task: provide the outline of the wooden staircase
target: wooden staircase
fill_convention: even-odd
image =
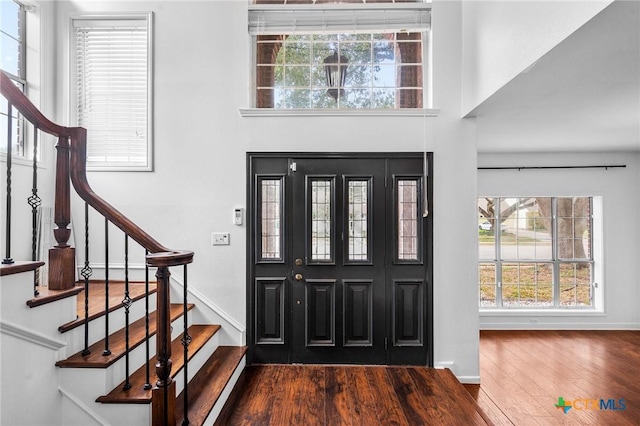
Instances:
[[[52,122],[35,106],[4,72],[0,70],[0,93],[7,101],[8,117],[20,114],[20,132],[13,132],[14,119],[7,120],[6,203],[5,253],[0,272],[2,276],[0,322],[1,338],[11,341],[12,347],[2,351],[3,395],[11,394],[10,403],[3,397],[0,423],[38,423],[73,425],[103,424],[124,425],[212,424],[244,368],[246,347],[231,347],[221,343],[244,344],[243,328],[187,286],[187,266],[193,262],[194,253],[189,250],[176,250],[165,246],[93,191],[86,175],[87,130],[81,127],[67,127]],[[51,135],[56,139],[55,176],[48,176],[54,189],[53,222],[54,246],[49,248],[48,255],[38,255],[38,210],[43,200],[38,194],[37,142],[52,143]],[[13,173],[11,148],[16,143],[11,139],[17,133],[34,136],[33,172],[28,174],[32,184],[25,186],[25,173]],[[13,227],[12,216],[24,218],[26,214],[13,212],[10,199],[18,197],[17,188],[32,190],[24,195],[31,209],[31,233],[25,228],[26,222]],[[105,247],[92,252],[104,255],[103,282],[95,280],[89,256],[90,241],[100,229]],[[84,206],[84,242],[78,242],[81,251],[73,247],[71,223],[72,199]],[[144,257],[145,283],[129,280],[129,240]],[[30,413],[19,405],[45,393],[35,383],[45,386],[49,404],[46,414]],[[17,236],[31,235],[31,256],[23,246],[15,262],[12,256],[12,232]],[[19,260],[29,258],[47,257],[48,285],[43,286],[36,271],[44,264],[40,261],[26,262]],[[25,358],[40,356],[37,361],[27,365],[26,374],[10,370],[23,353]],[[108,246],[110,227],[124,235],[124,246],[113,249]],[[228,339],[229,332],[209,323],[219,320],[241,332],[240,339]],[[124,273],[124,281],[107,280],[111,269]],[[108,262],[110,251],[124,261],[124,267]],[[205,306],[201,308],[187,301],[190,291]],[[181,279],[171,278],[171,268],[182,269]],[[51,353],[55,353],[55,366],[47,367]],[[156,195],[169,197],[162,187],[158,187]],[[102,220],[89,222],[90,211]],[[194,313],[199,311],[199,324],[194,324]],[[156,274],[153,285],[148,279],[150,272]],[[84,278],[81,284],[74,282],[78,274]],[[17,390],[3,385],[17,383]],[[171,291],[181,286],[182,292]]]
[[[53,290],[43,287],[39,295],[26,301],[27,306],[36,310],[40,307],[53,305],[62,300],[76,298],[76,318],[58,326],[58,330],[68,343],[67,353],[76,351],[55,363],[61,372],[60,385],[93,413],[94,422],[114,425],[151,424],[152,387],[158,379],[155,370],[156,356],[151,357],[148,369],[145,362],[146,320],[144,315],[129,324],[129,349],[131,362],[137,363],[128,380],[122,377],[125,356],[127,352],[124,328],[118,328],[109,334],[108,343],[110,354],[104,356],[105,338],[96,339],[89,347],[89,353],[85,355],[81,344],[84,338],[78,336],[84,333],[84,287],[79,284],[68,290]],[[213,424],[234,387],[244,367],[246,346],[221,346],[216,337],[222,326],[210,324],[193,324],[188,327],[189,342],[188,349],[189,398],[187,417],[192,425]],[[184,394],[180,386],[183,381],[184,368],[183,345],[184,333],[178,333],[172,340],[173,361],[171,375],[178,385],[180,393],[176,399],[176,424],[182,424],[184,417]],[[104,282],[92,282],[89,291],[89,328],[97,330],[89,334],[104,334],[105,302]],[[130,312],[136,312],[136,304],[144,305],[146,297],[154,298],[156,291],[155,285],[150,285],[146,294],[144,283],[132,282],[130,286],[130,296],[134,301]],[[124,282],[110,282],[110,315],[116,316],[123,308]],[[173,328],[181,331],[184,313],[183,304],[172,303],[171,308],[171,321],[177,325]],[[156,332],[155,312],[150,312],[148,321],[150,340],[154,340]],[[190,302],[187,306],[187,315],[198,307]],[[88,372],[86,380],[83,373],[91,370],[99,373]],[[110,385],[119,377],[117,386]],[[150,341],[150,346],[154,347],[156,341]]]

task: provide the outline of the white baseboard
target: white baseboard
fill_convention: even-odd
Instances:
[[[582,322],[570,323],[542,323],[528,324],[513,322],[504,322],[500,323],[484,323],[479,326],[480,330],[565,330],[640,330],[640,323],[586,323]]]
[[[94,420],[101,425],[109,425],[110,423],[101,417],[76,397],[59,386],[58,389],[62,395],[70,401],[77,407]]]
[[[223,320],[226,324],[222,324],[224,329],[228,330],[228,326],[232,328],[235,332],[234,344],[240,346],[246,346],[246,328],[227,313],[198,291],[188,286],[187,292],[196,299],[199,301],[197,305],[200,309],[204,306],[216,316]],[[184,283],[181,277],[171,275],[170,279],[183,290],[184,287]]]
[[[463,384],[480,384],[480,376],[456,376],[457,379]]]

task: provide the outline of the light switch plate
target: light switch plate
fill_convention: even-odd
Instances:
[[[212,245],[229,245],[230,243],[230,234],[228,233],[212,233]]]

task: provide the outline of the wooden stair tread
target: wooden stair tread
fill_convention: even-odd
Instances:
[[[146,379],[146,365],[143,365],[131,375],[129,381],[131,388],[127,390],[124,389],[125,381],[121,383],[108,394],[99,397],[95,402],[108,403],[127,403],[132,404],[141,403],[151,403],[152,393],[151,389],[145,389]],[[188,347],[189,348],[188,357],[190,361],[195,355],[210,339],[220,329],[220,325],[191,325],[188,330],[189,335],[192,339]],[[172,341],[172,365],[171,378],[175,377],[179,371],[183,368],[184,364],[183,348],[181,340],[184,334],[183,332],[180,336]],[[157,355],[150,360],[149,383],[155,384],[158,378],[155,369],[155,365],[157,361]]]
[[[39,295],[27,301],[26,304],[31,308],[39,306],[69,297],[75,296],[84,290],[82,286],[73,287],[65,290],[52,290],[47,287],[39,286],[38,289]]]
[[[103,281],[91,281],[89,284],[89,293],[90,297],[89,308],[89,321],[90,321],[105,315],[105,285]],[[125,291],[125,285],[123,281],[112,281],[109,282],[109,312],[112,312],[123,307],[123,302]],[[85,324],[84,302],[84,288],[82,288],[77,299],[77,319],[69,322],[59,327],[58,330],[63,333]],[[133,302],[144,298],[146,294],[145,282],[129,282],[129,296]],[[149,294],[155,293],[157,290],[155,283],[149,283]]]
[[[0,264],[0,276],[4,276],[37,270],[37,269],[45,264],[41,261],[14,261],[13,263],[7,264]]]
[[[246,352],[247,347],[225,346],[220,346],[192,379],[189,384],[188,392],[189,396],[189,410],[188,417],[191,424],[203,424]],[[184,416],[184,391],[178,397],[176,403],[176,421],[178,425],[182,424]]]
[[[109,343],[110,355],[103,355],[104,345],[104,339],[92,344],[89,348],[90,353],[83,356],[81,351],[64,360],[58,361],[55,366],[66,368],[106,368],[125,355],[126,350],[125,333],[124,328],[112,333],[109,337]],[[143,317],[130,324],[129,331],[129,349],[132,350],[143,342],[146,336],[145,325],[145,318]],[[171,322],[183,315],[183,304],[171,304],[170,311]],[[156,334],[156,311],[150,313],[149,318],[149,336]],[[188,311],[193,308],[195,304],[188,304]]]

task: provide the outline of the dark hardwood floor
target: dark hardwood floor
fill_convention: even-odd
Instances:
[[[497,425],[556,425],[560,424],[581,425],[640,425],[640,331],[482,331],[480,341],[480,356],[481,386],[465,386],[474,397],[487,416]],[[565,413],[557,407],[559,397],[563,397],[565,403],[571,402],[573,406]],[[605,401],[605,409],[600,409],[600,399]]]
[[[319,366],[253,366],[247,368],[234,405],[225,408],[217,424],[226,425],[462,425],[486,424],[527,426],[548,425],[640,425],[640,331],[482,331],[480,341],[481,385],[460,386],[450,371],[408,367]],[[566,412],[556,407],[559,396],[572,405]]]
[[[417,367],[268,365],[247,367],[234,404],[228,404],[216,424],[223,425],[354,425],[486,425],[491,423],[485,420],[471,396],[457,380],[449,370],[437,370]]]

